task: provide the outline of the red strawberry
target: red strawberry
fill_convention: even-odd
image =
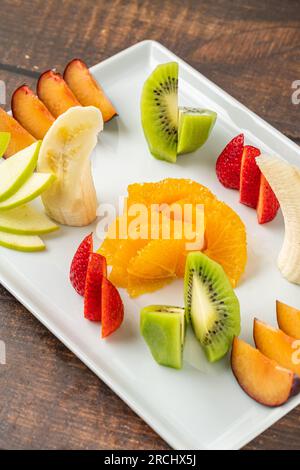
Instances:
[[[274,219],[280,206],[278,201],[274,193],[266,179],[262,173],[261,175],[260,188],[257,209],[257,213],[258,221],[261,225]]]
[[[253,208],[256,209],[259,195],[260,181],[260,170],[256,162],[255,157],[260,156],[260,150],[252,146],[245,146],[243,151],[241,167],[240,184],[240,202]]]
[[[86,236],[79,246],[73,258],[70,269],[70,279],[71,283],[74,288],[79,294],[83,296],[84,294],[85,283],[88,264],[90,254],[93,250],[93,242],[92,233]]]
[[[224,149],[218,158],[216,164],[216,173],[219,180],[225,187],[235,189],[239,189],[241,164],[242,157],[244,145],[244,135],[240,134],[230,141]]]
[[[91,253],[89,259],[86,280],[84,294],[84,317],[92,321],[101,321],[102,299],[102,290],[101,288],[103,280],[107,275],[107,270],[106,259],[101,255],[97,253]]]
[[[124,307],[118,291],[114,285],[107,279],[103,277],[102,288],[102,338],[107,337],[120,327],[124,317]]]

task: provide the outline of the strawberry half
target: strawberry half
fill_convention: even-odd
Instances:
[[[103,280],[107,275],[107,266],[105,257],[97,253],[91,253],[89,258],[84,294],[84,317],[92,321],[101,321],[102,301],[102,288],[101,288]]]
[[[71,284],[78,293],[83,296],[84,294],[85,284],[88,265],[90,253],[93,251],[93,242],[92,233],[86,236],[79,246],[73,258],[70,269],[70,274],[69,276]]]
[[[278,201],[274,193],[265,177],[262,173],[261,175],[260,188],[257,208],[257,212],[258,222],[262,224],[266,223],[274,219],[280,206]]]
[[[216,164],[216,173],[219,180],[225,187],[233,189],[239,189],[240,181],[240,177],[241,163],[244,146],[244,135],[240,134],[230,141],[224,149],[218,158]]]
[[[116,330],[120,327],[124,317],[124,306],[118,291],[114,285],[107,279],[103,277],[102,286],[102,338],[106,337],[110,335]]]
[[[255,158],[260,155],[260,150],[252,146],[245,146],[242,156],[241,168],[240,181],[240,202],[255,209],[256,209],[258,201],[260,185],[260,176],[261,172],[256,162]]]

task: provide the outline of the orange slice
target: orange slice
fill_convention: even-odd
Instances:
[[[127,268],[126,266],[114,265],[111,272],[109,276],[109,280],[116,286],[122,288],[127,288],[128,286],[128,275]]]
[[[130,260],[127,270],[129,274],[146,279],[159,279],[169,277],[175,277],[175,273],[179,257],[183,249],[182,247],[184,242],[181,240],[163,240],[160,239],[156,240],[152,240]]]
[[[211,201],[205,205],[205,215],[206,223],[205,236],[207,248],[203,252],[211,258],[221,264],[230,280],[233,287],[235,287],[245,269],[247,258],[247,248],[245,227],[239,216],[226,204],[219,201]]]
[[[215,197],[209,189],[202,185],[190,179],[185,179],[169,178],[156,183],[145,183],[141,184],[137,183],[128,186],[128,205],[137,202],[148,204],[160,204],[162,203],[171,204],[190,195],[194,195],[196,194],[205,196],[214,199]]]
[[[106,236],[100,247],[97,252],[106,257],[107,263],[111,265],[113,262],[115,254],[119,248],[122,241],[126,236],[127,231],[126,230],[126,215],[123,215],[116,218],[111,224],[108,228]]]
[[[230,280],[233,287],[235,287],[245,269],[247,258],[247,250],[245,226],[236,212],[224,203],[215,199],[210,198],[205,195],[193,195],[175,203],[182,206],[190,202],[193,204],[193,221],[195,221],[195,212],[197,204],[204,206],[204,215],[205,241],[204,252],[210,257],[222,265]],[[187,252],[183,252],[179,260],[176,274],[180,277],[184,275],[185,263]]]
[[[144,279],[129,275],[128,278],[128,283],[127,290],[130,296],[130,297],[134,298],[144,294],[153,292],[162,288],[171,283],[175,278],[155,279],[150,280],[148,279]]]

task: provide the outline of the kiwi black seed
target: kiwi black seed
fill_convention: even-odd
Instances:
[[[141,114],[143,129],[151,152],[156,158],[166,160],[172,162],[176,161],[177,152],[178,132],[178,64],[174,62],[159,65],[151,74],[144,84],[141,101]]]
[[[240,311],[239,302],[221,265],[212,260],[201,252],[193,252],[188,255],[186,264],[185,279],[185,300],[186,318],[191,324],[197,338],[200,342],[209,360],[213,362],[223,357],[229,349],[232,343],[234,336],[238,336],[240,332]]]

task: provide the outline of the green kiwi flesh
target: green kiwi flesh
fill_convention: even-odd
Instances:
[[[171,162],[176,162],[178,137],[177,133],[178,125],[178,64],[174,62],[158,65],[148,78],[144,84],[141,99],[141,119],[144,132],[150,151],[154,157]]]
[[[182,354],[185,336],[185,309],[180,307],[176,307],[160,305],[151,305],[141,309],[140,320],[140,327],[141,333],[145,340],[151,352],[153,357],[158,364],[179,369],[182,367]]]
[[[240,311],[239,302],[221,265],[212,260],[200,252],[192,252],[187,256],[184,285],[185,306],[186,318],[191,324],[197,338],[200,342],[204,350],[209,361],[214,362],[220,359],[227,353],[231,346],[234,336],[238,336],[240,332]]]
[[[205,144],[213,128],[216,121],[217,115],[215,112],[207,109],[195,108],[183,107],[179,108],[178,123],[178,144],[177,153],[181,154],[193,152]]]

